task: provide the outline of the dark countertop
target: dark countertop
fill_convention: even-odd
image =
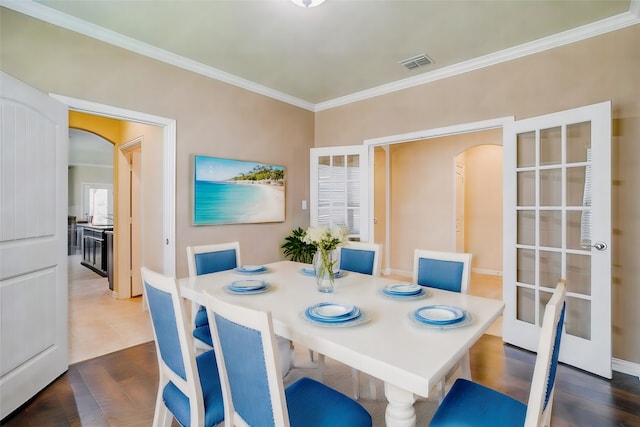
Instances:
[[[88,224],[78,224],[78,226],[89,229],[105,231],[112,231],[113,229],[113,225],[94,225],[90,224],[86,223]]]

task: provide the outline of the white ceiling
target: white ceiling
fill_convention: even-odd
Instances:
[[[69,128],[69,151],[68,164],[71,166],[84,166],[113,168],[114,145],[107,140],[93,133],[78,129]]]
[[[314,111],[400,89],[550,48],[640,22],[640,0],[329,0],[314,8],[303,9],[286,0],[36,0],[0,0],[5,6],[114,44]],[[427,54],[436,63],[408,71],[398,62],[420,54]]]

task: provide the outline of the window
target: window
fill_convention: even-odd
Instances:
[[[83,183],[83,207],[84,219],[95,225],[113,225],[113,184],[99,184]]]

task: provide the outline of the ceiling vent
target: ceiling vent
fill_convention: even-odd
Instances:
[[[434,61],[425,54],[421,54],[398,62],[409,70],[428,65],[433,63]]]

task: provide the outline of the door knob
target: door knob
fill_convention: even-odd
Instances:
[[[596,242],[592,247],[599,251],[603,251],[608,248],[607,247],[606,243],[602,242]]]
[[[590,248],[592,247],[599,251],[603,251],[607,249],[607,244],[603,242],[596,242],[595,244],[591,245],[582,245],[580,246],[586,249],[586,248]]]

